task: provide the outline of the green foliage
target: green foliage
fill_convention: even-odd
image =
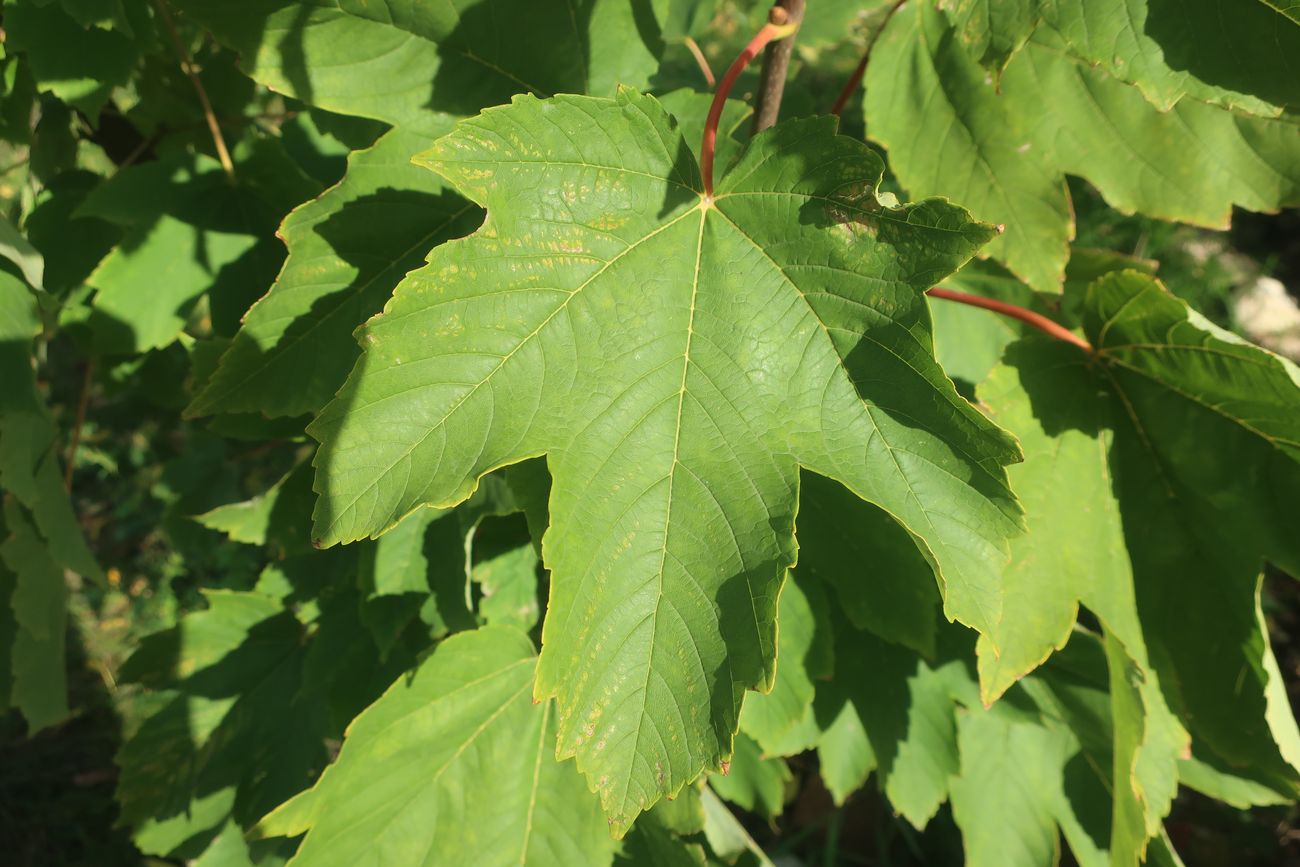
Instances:
[[[58,743],[80,718],[121,721],[112,796],[128,846],[143,856],[215,867],[264,865],[942,863],[1009,865],[1175,863],[1193,810],[1287,809],[1300,800],[1300,741],[1264,575],[1300,575],[1300,370],[1220,327],[1165,288],[1160,262],[1179,295],[1216,300],[1223,288],[1190,285],[1190,227],[1227,228],[1236,208],[1270,212],[1300,204],[1300,13],[1288,2],[1195,0],[814,0],[796,42],[780,124],[751,134],[752,68],[721,99],[717,146],[703,144],[712,99],[695,55],[720,72],[767,15],[766,4],[736,0],[456,0],[440,3],[297,0],[5,0],[0,92],[0,729]],[[865,50],[865,85],[840,123],[824,113]],[[938,282],[1016,318],[925,295]],[[846,831],[856,820],[873,828],[869,846]],[[47,845],[50,863],[85,857]]]

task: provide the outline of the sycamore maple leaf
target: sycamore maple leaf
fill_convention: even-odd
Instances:
[[[1020,457],[1017,445],[960,398],[934,359],[923,291],[964,263],[996,231],[943,199],[890,209],[876,199],[882,161],[862,143],[836,134],[833,117],[788,122],[754,137],[709,197],[686,139],[655,99],[625,89],[614,99],[526,96],[462,122],[420,159],[489,214],[474,236],[438,247],[362,332],[363,355],[342,391],[310,428],[318,440],[316,533],[323,546],[378,535],[421,506],[446,507],[466,499],[486,472],[544,454],[554,479],[543,555],[553,577],[534,695],[558,698],[558,756],[575,755],[619,834],[639,812],[729,756],[743,691],[773,684],[777,594],[797,552],[793,529],[802,467],[840,482],[906,526],[939,575],[948,615],[985,631],[999,618],[998,574],[1020,516],[1002,467]]]

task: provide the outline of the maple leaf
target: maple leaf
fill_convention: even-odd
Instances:
[[[655,99],[625,89],[614,99],[527,96],[464,121],[422,159],[489,214],[476,235],[439,247],[361,334],[365,351],[344,388],[309,429],[322,443],[317,459],[317,544],[329,545],[381,534],[417,508],[460,503],[491,470],[545,453],[554,481],[543,553],[553,578],[536,686],[537,698],[558,696],[559,755],[576,755],[619,833],[647,806],[728,757],[743,689],[773,685],[777,593],[796,551],[793,529],[800,465],[842,483],[907,527],[941,578],[948,615],[985,630],[997,619],[998,573],[1019,515],[1002,467],[1019,458],[1018,446],[961,399],[934,360],[922,292],[969,258],[996,231],[943,199],[887,209],[874,196],[883,165],[864,144],[835,134],[832,117],[785,123],[754,138],[709,198],[688,145]]]

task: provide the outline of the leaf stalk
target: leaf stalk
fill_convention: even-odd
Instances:
[[[907,0],[897,0],[885,14],[879,26],[871,35],[859,63],[839,94],[831,112],[837,117],[841,116],[849,100],[862,82],[873,48],[888,25],[893,16]]]
[[[1037,313],[1013,304],[941,287],[933,287],[927,291],[927,295],[992,311],[1021,321],[1055,338],[1072,344],[1091,354],[1095,354],[1095,349],[1090,343],[1061,325]]]
[[[724,75],[714,96],[706,121],[701,147],[701,170],[706,201],[712,201],[714,189],[713,173],[718,124],[727,98],[736,80],[745,68],[770,42],[788,37],[798,29],[798,22],[790,20],[786,9],[774,5],[769,14],[769,20],[741,52]]]
[[[233,163],[208,95],[199,77],[192,58],[183,43],[166,0],[156,0],[160,14],[183,71],[190,80],[197,94],[220,163],[228,179],[235,180],[235,173]]]

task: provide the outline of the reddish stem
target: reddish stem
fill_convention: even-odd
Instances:
[[[696,41],[689,36],[685,36],[683,42],[692,55],[700,69],[708,87],[711,89],[715,86],[716,80],[708,61],[702,50]]]
[[[872,34],[861,58],[853,73],[841,91],[831,112],[836,116],[841,116],[845,107],[863,79],[873,48],[893,16],[906,0],[897,0],[886,13],[880,25]]]
[[[926,292],[933,297],[949,300],[992,311],[1016,319],[1036,328],[1053,337],[1070,343],[1091,354],[1094,350],[1090,343],[1059,324],[1039,314],[1019,306],[996,300],[940,287],[933,287]]]
[[[769,16],[769,21],[754,37],[739,55],[724,75],[714,96],[706,121],[701,148],[701,168],[706,199],[711,200],[713,195],[713,169],[718,125],[727,98],[736,80],[750,61],[772,41],[791,35],[797,28],[797,24],[789,23],[786,11],[780,7],[773,7]]]

